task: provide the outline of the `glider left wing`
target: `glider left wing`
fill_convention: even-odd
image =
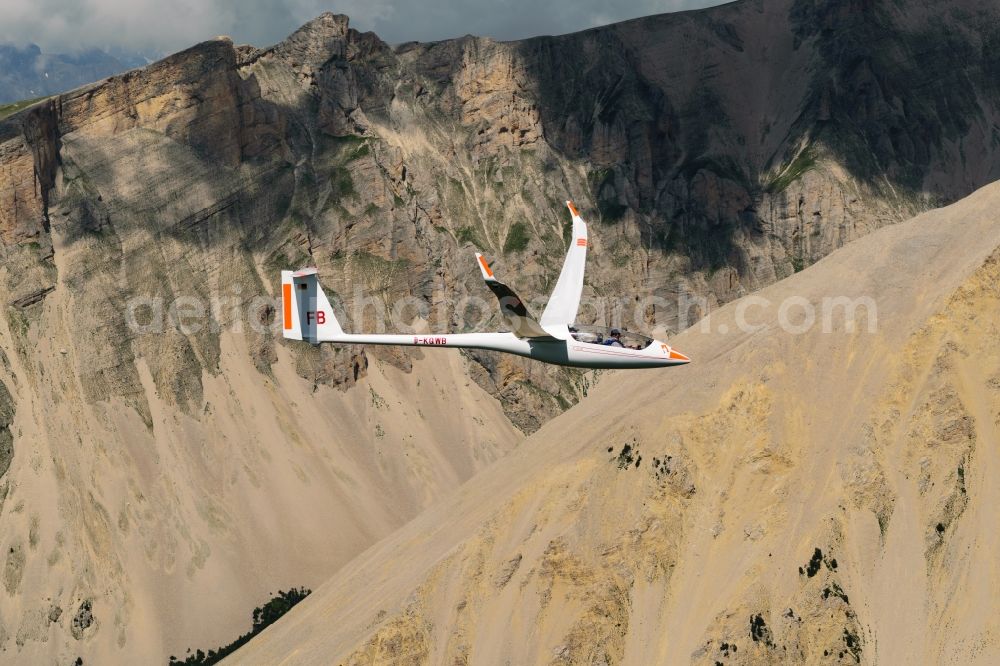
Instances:
[[[497,280],[482,254],[476,252],[476,258],[484,280],[490,289],[498,299],[502,315],[516,336],[520,338],[543,339],[553,339],[551,335],[547,333],[529,312],[526,305],[509,286]]]

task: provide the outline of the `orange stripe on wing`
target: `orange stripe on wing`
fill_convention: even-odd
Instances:
[[[284,330],[290,330],[292,327],[292,285],[289,283],[283,283],[283,303],[284,325]]]
[[[584,247],[588,246],[587,245],[587,239],[583,238],[579,238],[576,242],[576,245]]]

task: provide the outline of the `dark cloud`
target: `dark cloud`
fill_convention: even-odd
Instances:
[[[169,52],[220,34],[231,35],[237,42],[267,45],[279,41],[304,22],[326,11],[348,14],[357,30],[373,30],[388,42],[437,40],[467,34],[487,35],[499,39],[514,39],[543,34],[560,34],[640,16],[720,4],[720,0],[628,0],[620,3],[594,0],[467,0],[458,3],[445,0],[341,0],[335,3],[321,0],[0,0],[0,43],[36,43],[51,52],[93,47]]]
[[[721,0],[630,0],[623,2],[611,2],[604,0],[569,0],[557,1],[517,0],[467,1],[456,3],[437,0],[428,2],[412,3],[394,2],[389,14],[376,17],[371,21],[371,28],[389,42],[400,42],[409,40],[428,41],[470,34],[489,36],[504,40],[551,34],[563,34],[636,17],[721,4]],[[369,29],[366,24],[358,29]]]

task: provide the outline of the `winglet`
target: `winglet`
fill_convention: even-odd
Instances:
[[[476,255],[477,261],[484,280],[488,282],[492,282],[496,281],[493,272],[483,256],[483,255],[477,252]]]
[[[566,204],[571,213],[572,216],[576,218],[581,216],[572,201],[568,200],[567,199]]]

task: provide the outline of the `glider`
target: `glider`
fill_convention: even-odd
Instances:
[[[513,354],[552,364],[575,367],[616,369],[669,367],[689,363],[690,359],[664,342],[626,331],[574,324],[582,293],[588,241],[586,225],[572,202],[566,201],[573,223],[571,243],[555,288],[540,318],[536,319],[512,289],[497,279],[483,255],[476,252],[476,259],[486,285],[498,298],[500,310],[512,331],[451,334],[353,334],[344,332],[317,278],[317,268],[282,272],[282,320],[284,338],[314,343],[354,344],[483,349]]]

